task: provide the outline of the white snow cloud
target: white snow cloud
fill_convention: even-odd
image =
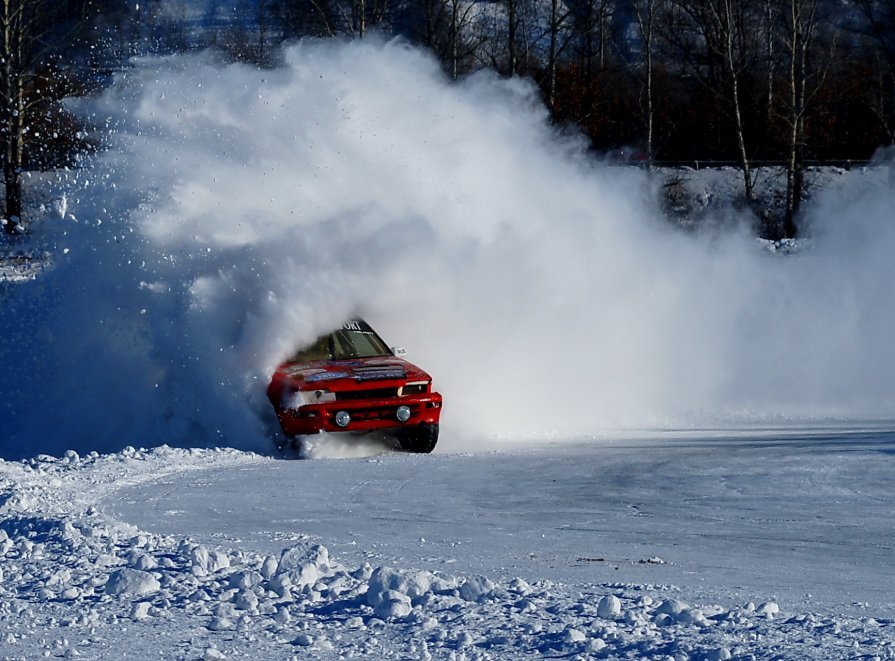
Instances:
[[[456,439],[552,433],[562,436],[617,427],[715,423],[730,419],[836,416],[891,417],[895,412],[892,269],[892,189],[823,198],[812,211],[813,247],[786,259],[759,250],[747,230],[709,237],[679,233],[662,220],[644,173],[592,163],[579,141],[552,128],[532,86],[483,74],[451,85],[428,56],[405,45],[366,40],[349,43],[303,43],[286,50],[284,67],[271,71],[221,64],[208,54],[140,61],[84,112],[108,120],[108,147],[67,192],[67,219],[52,226],[70,253],[57,255],[56,269],[12,292],[3,307],[3,456],[163,443],[265,448],[274,423],[263,394],[268,373],[288,351],[357,311],[431,373],[446,399],[441,448],[459,449]]]

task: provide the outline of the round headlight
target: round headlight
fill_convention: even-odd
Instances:
[[[405,405],[403,405],[397,408],[396,415],[398,421],[402,423],[407,422],[411,416],[411,411],[409,407]]]
[[[351,418],[348,412],[344,411],[338,411],[335,416],[335,422],[338,426],[343,427],[347,427],[350,422]]]

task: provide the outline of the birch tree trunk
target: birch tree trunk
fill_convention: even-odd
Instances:
[[[805,121],[813,100],[824,85],[835,55],[836,41],[833,37],[822,52],[817,43],[822,22],[820,12],[822,0],[785,0],[781,36],[788,59],[787,101],[784,119],[788,128],[787,185],[783,234],[785,238],[794,238],[797,234],[796,218],[800,208],[804,187],[804,163]]]
[[[366,31],[366,7],[365,0],[355,0],[355,8],[356,16],[355,14],[356,33],[359,39],[363,39]]]
[[[746,203],[751,206],[755,203],[753,177],[746,139],[741,80],[745,72],[752,70],[756,56],[756,45],[752,36],[756,14],[757,0],[671,0],[675,13],[676,29],[666,32],[666,39],[675,44],[688,59],[689,69],[704,86],[723,101],[729,108]],[[720,73],[713,75],[715,65]]]
[[[773,8],[774,4],[773,0],[765,0],[765,52],[767,71],[767,115],[770,120],[773,116],[774,102],[774,30],[774,12]]]
[[[653,46],[654,32],[653,27],[657,0],[635,0],[633,4],[643,44],[644,87],[645,105],[645,119],[647,138],[647,168],[652,169],[654,158],[654,118],[653,67]]]
[[[518,8],[516,0],[506,0],[508,28],[507,38],[508,54],[508,75],[515,76],[518,72],[517,36],[518,24]]]
[[[743,27],[735,24],[733,13],[732,0],[726,0],[722,6],[724,31],[725,55],[724,59],[730,86],[740,164],[744,183],[745,198],[750,205],[755,202],[750,160],[745,141],[745,132],[741,105],[740,84],[740,75],[737,65],[739,56],[736,52],[737,44],[737,31]]]
[[[24,139],[23,113],[24,107],[23,89],[24,85],[22,63],[23,30],[26,24],[24,0],[2,0],[0,7],[0,27],[2,42],[0,46],[0,136],[3,142],[3,173],[5,188],[5,207],[3,221],[5,231],[10,234],[15,233],[21,221],[22,213],[22,191],[21,174]]]
[[[558,38],[558,34],[561,26],[559,12],[559,0],[551,0],[551,4],[549,24],[549,31],[550,35],[547,67],[548,71],[547,98],[547,105],[552,111],[555,106],[556,89]]]

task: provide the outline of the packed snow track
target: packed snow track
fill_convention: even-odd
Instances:
[[[194,537],[203,543],[246,548],[262,553],[278,552],[289,535],[307,536],[326,545],[340,560],[354,566],[364,562],[529,580],[547,579],[568,582],[674,585],[705,599],[773,597],[790,609],[845,608],[868,601],[884,607],[885,616],[895,616],[895,572],[891,572],[895,535],[890,518],[895,488],[891,480],[895,433],[803,431],[799,432],[716,436],[708,433],[565,445],[523,451],[420,457],[391,454],[359,459],[271,462],[178,475],[119,491],[102,505],[116,517],[152,532]]]

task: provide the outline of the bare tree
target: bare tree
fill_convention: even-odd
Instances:
[[[461,60],[466,58],[474,49],[468,47],[464,36],[465,28],[469,21],[474,4],[468,3],[464,6],[461,0],[448,0],[448,12],[450,18],[447,43],[449,70],[452,79],[456,80],[459,76]]]
[[[610,24],[616,12],[616,0],[567,0],[566,4],[569,9],[569,20],[574,39],[577,43],[580,62],[586,76],[590,76],[597,70],[604,70],[607,63],[607,54],[610,30]]]
[[[285,39],[291,39],[303,37],[335,37],[338,33],[337,29],[338,13],[334,3],[329,0],[283,0],[271,4],[271,14]]]
[[[764,22],[763,27],[764,37],[767,92],[767,116],[769,120],[773,117],[774,99],[775,60],[774,56],[775,26],[779,9],[779,4],[777,0],[764,0]]]
[[[484,37],[475,30],[476,3],[468,0],[417,0],[404,3],[396,13],[396,24],[400,32],[429,49],[437,56],[446,72],[454,79],[471,70],[477,49]]]
[[[347,5],[338,4],[347,32],[356,38],[363,39],[371,26],[377,28],[387,24],[391,11],[391,0],[350,0]]]
[[[754,182],[746,139],[742,82],[745,75],[754,70],[756,55],[755,51],[754,28],[757,16],[757,0],[670,0],[671,13],[665,34],[666,39],[676,46],[696,79],[727,104],[731,116],[739,163],[743,178],[745,198],[750,205],[754,202]]]
[[[822,27],[828,24],[827,17],[821,15],[824,0],[783,0],[780,15],[779,37],[787,60],[786,77],[787,93],[783,101],[782,118],[788,130],[787,179],[786,203],[783,230],[784,238],[794,238],[797,233],[795,218],[800,206],[804,187],[804,145],[806,118],[825,82],[835,55],[835,35],[829,35],[825,43],[821,43]]]
[[[647,139],[647,165],[651,170],[655,155],[654,140],[654,118],[655,120],[653,81],[653,64],[655,33],[654,28],[659,0],[632,0],[642,44],[641,57],[644,78],[643,89],[643,100]]]
[[[43,88],[51,87],[52,57],[62,51],[65,26],[73,21],[84,7],[64,0],[0,0],[0,139],[3,156],[3,181],[5,185],[5,205],[2,222],[7,233],[15,233],[21,222],[23,211],[22,173],[29,144],[34,140],[40,139],[32,130],[34,122],[41,113],[46,113],[53,100],[43,93]]]
[[[501,0],[506,10],[506,22],[507,28],[506,37],[507,59],[507,75],[514,76],[519,72],[519,29],[521,5],[521,0]]]
[[[895,143],[895,4],[890,0],[848,0],[849,5],[854,8],[856,19],[850,26],[851,30],[861,36],[871,52],[870,59],[875,80],[875,88],[862,90],[867,99],[868,105],[877,118],[888,137],[890,143]]]
[[[551,0],[549,24],[549,44],[547,68],[547,104],[549,108],[553,109],[555,105],[557,73],[557,61],[559,50],[559,38],[565,17],[564,12],[561,14],[559,0]]]
[[[340,35],[350,35],[357,38],[363,38],[369,29],[385,26],[390,29],[390,21],[394,8],[395,0],[280,0],[270,3],[270,13],[280,27],[285,38],[291,38],[307,36],[326,37],[334,37]]]

